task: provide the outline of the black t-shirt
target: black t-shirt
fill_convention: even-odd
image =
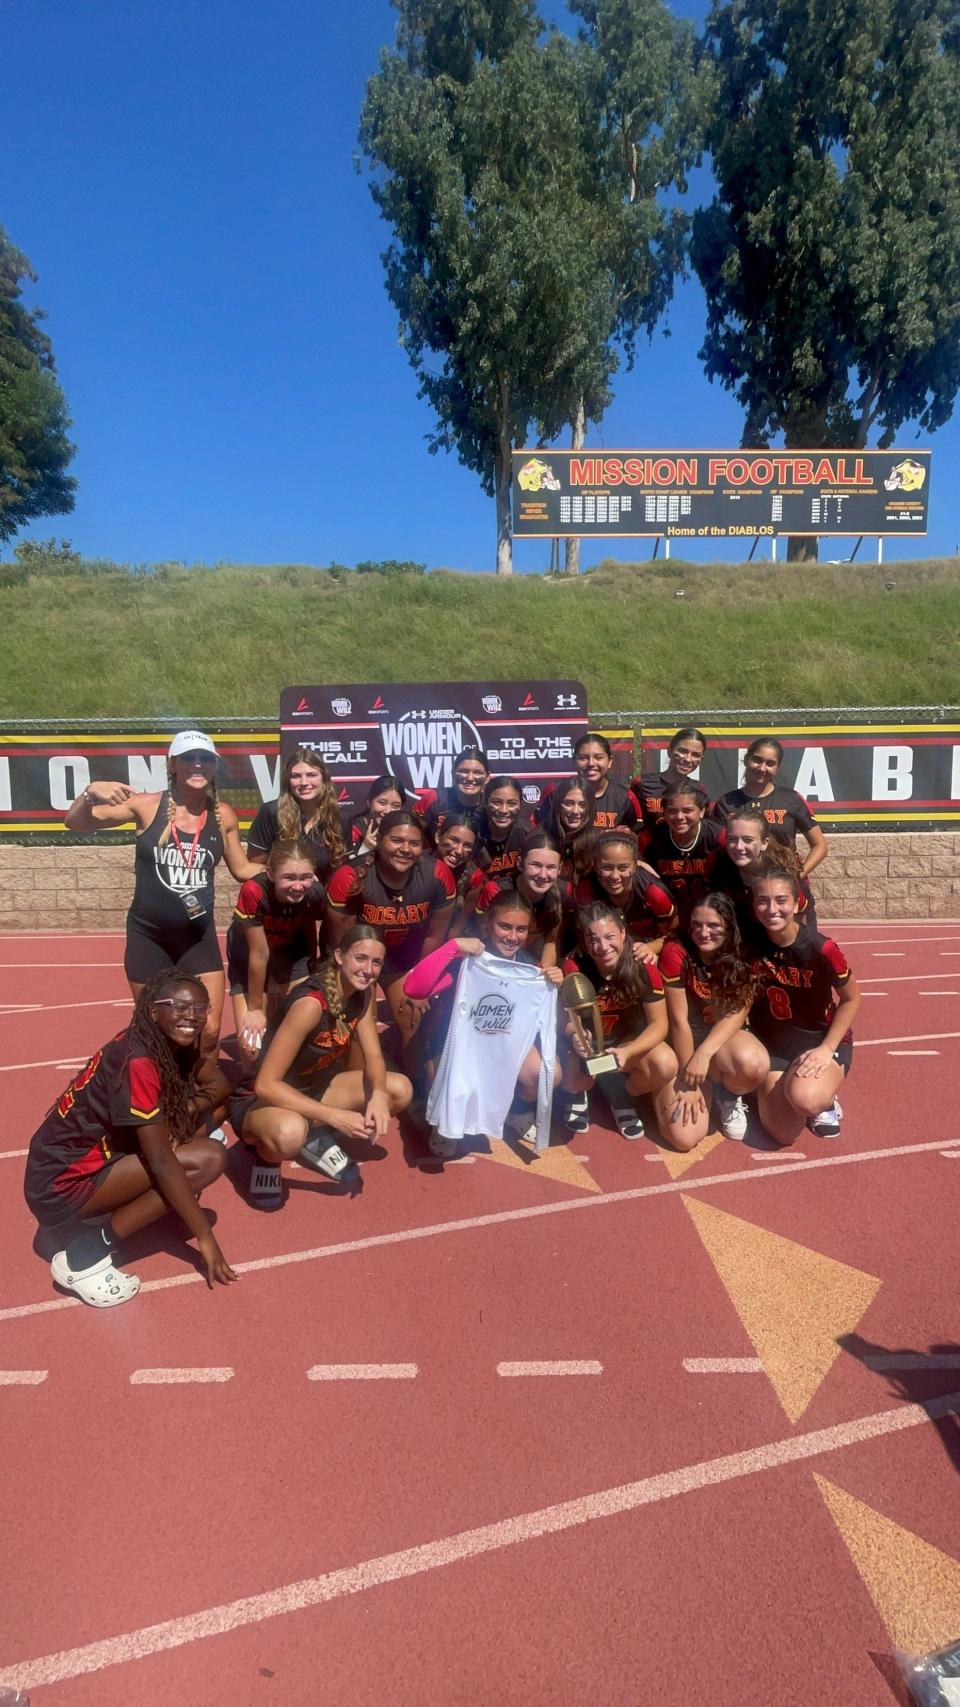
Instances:
[[[765,1044],[775,1050],[778,1039],[795,1029],[823,1034],[832,1022],[836,1009],[832,991],[844,987],[849,981],[851,970],[839,945],[807,924],[801,924],[795,941],[787,947],[776,947],[767,936],[765,946],[754,968],[759,978],[757,995],[750,1012],[750,1027]]]
[[[280,835],[278,813],[278,802],[274,800],[262,804],[251,824],[247,839],[247,846],[251,854],[269,852]],[[314,863],[318,874],[326,871],[332,864],[331,854],[323,838],[323,832],[317,824],[308,831],[300,831],[314,851]]]
[[[635,829],[640,817],[639,803],[630,789],[617,779],[608,777],[605,791],[602,796],[594,795],[595,807],[594,828],[600,830],[622,826]]]
[[[589,872],[579,879],[573,889],[573,904],[577,910],[595,901],[606,901],[622,912],[629,934],[633,939],[646,942],[655,940],[672,930],[676,922],[676,910],[671,892],[655,873],[641,865],[635,871],[631,893],[625,905],[612,900],[603,889],[595,873]]]
[[[284,1078],[286,1084],[308,1096],[312,1095],[319,1079],[326,1079],[336,1070],[345,1066],[357,1026],[366,1011],[372,994],[368,991],[356,991],[347,999],[339,1024],[333,1015],[328,997],[319,979],[311,978],[290,992],[283,1001],[264,1041],[263,1051],[265,1055],[278,1029],[295,1004],[301,1001],[310,1001],[316,1009],[316,1023],[300,1047]]]
[[[601,974],[590,956],[581,951],[567,957],[562,964],[564,974],[579,972],[588,978],[595,989],[603,1027],[605,1045],[627,1042],[636,1037],[645,1029],[648,1020],[643,1005],[664,1001],[663,981],[657,967],[639,963],[636,967],[640,988],[639,998],[633,998],[619,985]]]
[[[713,888],[713,875],[723,848],[723,831],[718,824],[705,818],[701,822],[697,839],[690,849],[685,850],[678,847],[666,822],[661,820],[652,831],[644,851],[644,858],[660,875],[675,898],[681,920],[686,922],[698,901]]]
[[[712,887],[729,896],[735,906],[738,926],[742,940],[753,951],[761,950],[768,939],[754,912],[752,901],[752,889],[726,851],[719,855],[711,877]],[[817,923],[814,895],[808,881],[802,877],[799,881],[798,919],[816,927]]]
[[[662,816],[663,796],[667,788],[674,780],[667,770],[653,775],[638,775],[632,779],[631,790],[640,803],[642,821],[645,829],[652,830]]]
[[[747,807],[756,807],[763,811],[773,834],[777,839],[793,847],[798,832],[806,834],[817,822],[808,804],[795,790],[775,784],[770,794],[755,797],[742,788],[726,792],[711,807],[711,816],[724,825],[734,813]]]
[[[415,810],[431,841],[435,843],[448,816],[467,814],[475,828],[482,808],[480,800],[467,807],[460,800],[455,786],[451,785],[439,791],[421,790],[417,793]]]
[[[315,952],[315,934],[311,922],[322,918],[325,895],[323,887],[318,881],[314,883],[299,903],[280,903],[268,874],[262,873],[241,884],[227,938],[228,957],[232,973],[248,965],[248,945],[244,925],[254,924],[262,927],[267,938],[271,971],[282,980],[305,971],[307,959]]]
[[[492,878],[515,871],[519,867],[521,850],[530,830],[529,822],[515,822],[503,838],[498,840],[482,818],[477,825],[478,838],[474,852],[475,863],[486,878]]]
[[[386,885],[374,860],[356,890],[357,871],[349,865],[342,866],[332,875],[327,888],[327,904],[334,911],[349,914],[372,925],[381,932],[387,948],[387,963],[392,971],[408,970],[421,958],[432,915],[450,904],[456,894],[453,876],[446,864],[431,853],[418,859],[400,886]]]

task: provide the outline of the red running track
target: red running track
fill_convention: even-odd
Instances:
[[[2,1242],[0,1246],[0,1414],[4,1419],[0,1683],[28,1688],[33,1707],[188,1702],[210,1707],[456,1703],[524,1707],[738,1707],[757,1701],[882,1707],[894,1700],[890,1658],[897,1634],[937,1632],[960,1606],[956,1237],[960,1138],[954,1083],[960,1059],[960,925],[837,927],[866,993],[840,1143],[804,1136],[792,1154],[721,1141],[676,1177],[653,1142],[627,1144],[600,1125],[570,1145],[581,1164],[499,1166],[489,1159],[421,1170],[393,1134],[386,1155],[364,1162],[365,1192],[349,1201],[295,1169],[282,1213],[259,1215],[223,1179],[207,1199],[238,1284],[208,1293],[181,1242],[161,1229],[126,1261],[145,1283],[130,1307],[97,1313],[57,1296],[31,1250],[19,1151],[76,1064],[125,1021],[119,937],[8,936],[0,940]],[[309,1379],[308,1371],[366,1365],[367,1379]],[[206,1373],[206,1380],[130,1379],[145,1371]],[[547,1366],[546,1373],[497,1373],[503,1364]],[[842,1491],[832,1509],[818,1476]]]

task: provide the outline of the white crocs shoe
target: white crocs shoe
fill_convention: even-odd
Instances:
[[[746,1108],[742,1097],[723,1092],[714,1092],[721,1132],[725,1139],[742,1142],[746,1135],[748,1122]]]
[[[75,1293],[82,1301],[96,1308],[109,1308],[129,1301],[140,1291],[140,1279],[114,1267],[112,1256],[108,1253],[96,1263],[83,1270],[71,1270],[65,1250],[54,1255],[51,1261],[51,1273],[54,1283],[61,1289]]]

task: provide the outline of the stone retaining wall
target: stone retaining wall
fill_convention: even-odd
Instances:
[[[960,833],[892,833],[830,835],[830,856],[812,880],[823,919],[960,918]],[[133,887],[132,847],[89,844],[80,846],[0,846],[0,930],[54,928],[69,930],[115,929],[123,924]],[[222,865],[217,877],[217,920],[228,923],[237,888]]]

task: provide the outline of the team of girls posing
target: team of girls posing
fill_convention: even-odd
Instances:
[[[568,1127],[586,1128],[590,1088],[602,1091],[625,1138],[644,1134],[639,1097],[650,1097],[661,1139],[675,1149],[692,1149],[716,1121],[725,1136],[743,1138],[750,1093],[767,1134],[785,1146],[806,1126],[826,1137],[840,1132],[839,1086],[850,1066],[859,993],[839,946],[818,932],[808,875],[826,855],[826,842],[802,797],[777,782],[782,750],[772,737],[755,740],[745,758],[745,785],[711,804],[694,776],[707,746],[701,731],[686,727],[670,743],[666,771],[626,787],[610,775],[611,752],[603,736],[586,734],[576,746],[576,773],[545,796],[537,829],[524,819],[522,787],[511,777],[494,776],[476,747],[457,756],[450,788],[408,799],[388,775],[374,779],[362,810],[343,824],[322,755],[300,746],[284,767],[280,797],[257,813],[244,852],[234,811],[217,797],[215,744],[199,731],[184,732],[170,744],[166,790],[138,795],[122,784],[92,782],[69,810],[66,827],[81,833],[135,822],[137,838],[125,964],[135,1009],[127,1030],[103,1047],[53,1106],[30,1144],[25,1191],[38,1224],[35,1248],[51,1258],[55,1283],[100,1308],[124,1302],[139,1285],[112,1263],[114,1246],[172,1209],[198,1244],[210,1284],[234,1278],[196,1201],[228,1161],[220,1120],[227,1115],[240,1142],[230,1152],[252,1201],[268,1209],[282,1203],[281,1164],[289,1158],[350,1190],[359,1184],[355,1160],[340,1146],[376,1143],[404,1108],[419,1122],[449,1021],[457,957],[479,953],[535,963],[554,984],[575,973],[595,987],[603,1036],[591,1038],[573,1015],[566,1020],[556,1093]],[[228,939],[228,975],[245,1078],[231,1090],[216,1061],[226,975],[213,919],[213,871],[221,857],[241,886]],[[526,1131],[542,1063],[533,1047],[518,1068],[513,1124]],[[387,1070],[375,1003],[380,986],[402,1071]],[[585,1058],[602,1050],[611,1070],[593,1079]],[[435,1154],[451,1155],[451,1140],[427,1131]],[[802,863],[795,844],[800,831],[809,848]]]

